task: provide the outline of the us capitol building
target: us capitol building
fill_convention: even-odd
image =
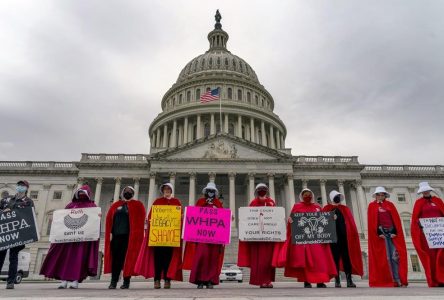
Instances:
[[[271,197],[289,212],[302,188],[307,187],[313,190],[322,206],[327,204],[327,193],[335,188],[345,195],[347,204],[351,208],[360,233],[365,271],[367,267],[367,208],[376,186],[382,185],[386,187],[401,216],[406,235],[410,279],[424,279],[423,269],[410,238],[410,220],[419,181],[427,181],[442,194],[444,190],[444,165],[368,165],[360,163],[357,156],[293,156],[285,144],[287,129],[283,121],[274,112],[275,103],[272,96],[260,82],[253,68],[243,59],[227,50],[228,33],[223,30],[218,12],[215,27],[208,35],[209,48],[206,52],[192,59],[180,72],[177,80],[161,99],[162,112],[149,125],[150,154],[124,154],[82,153],[80,161],[59,162],[51,161],[0,161],[0,191],[2,195],[15,193],[15,184],[20,178],[30,181],[29,195],[35,203],[41,241],[28,245],[27,249],[31,254],[30,278],[39,278],[40,267],[49,247],[48,239],[54,210],[61,209],[70,201],[76,188],[86,182],[91,186],[95,201],[104,214],[126,185],[134,186],[137,197],[148,207],[158,195],[159,185],[170,180],[175,188],[175,195],[185,205],[193,205],[208,181],[215,182],[223,198],[224,205],[232,210],[234,218],[232,225],[232,243],[226,249],[225,262],[237,262],[237,211],[239,207],[246,206],[253,197],[256,183],[263,182],[269,185]],[[219,87],[223,115],[219,114],[219,100],[200,104],[200,96],[207,91]],[[278,271],[278,277],[282,278],[282,271]],[[103,252],[103,238],[100,246]]]

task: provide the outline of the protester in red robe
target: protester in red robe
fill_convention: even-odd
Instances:
[[[247,242],[239,241],[238,260],[237,266],[242,267],[250,267],[250,279],[249,283],[252,285],[257,285],[263,288],[273,288],[272,282],[275,281],[275,269],[272,265],[272,260],[275,244],[275,242]],[[268,188],[264,183],[260,183],[256,186],[255,193],[255,197],[250,203],[249,207],[266,206],[276,206],[275,201],[267,196],[268,192]]]
[[[363,276],[363,267],[359,235],[357,229],[353,216],[349,208],[345,205],[341,204],[341,201],[344,201],[344,195],[334,190],[330,192],[330,204],[327,204],[323,209],[323,211],[328,212],[333,211],[335,214],[337,239],[337,243],[331,243],[330,246],[338,274],[335,278],[335,287],[341,288],[339,272],[341,271],[345,272],[347,281],[347,287],[353,288],[357,286],[352,282],[352,274]]]
[[[145,210],[144,205],[140,201],[133,198],[135,193],[133,187],[127,186],[122,191],[121,198],[112,204],[107,214],[106,220],[105,243],[104,274],[112,273],[109,289],[115,289],[121,272],[123,269],[123,285],[119,288],[124,289],[129,289],[131,275],[136,275],[134,268],[143,238],[144,230]]]
[[[444,287],[444,248],[431,249],[429,247],[420,223],[420,218],[435,218],[444,217],[444,202],[439,198],[430,194],[436,191],[426,182],[420,182],[419,187],[418,194],[422,194],[422,198],[416,200],[411,221],[411,234],[414,245],[424,268],[429,288],[430,287]]]
[[[289,216],[287,227],[287,240],[283,245],[279,251],[274,253],[273,263],[276,267],[285,266],[284,276],[289,277],[297,278],[298,282],[304,282],[304,288],[312,288],[311,283],[317,283],[317,288],[325,288],[326,286],[324,282],[328,282],[337,275],[336,267],[328,244],[314,244],[300,245],[292,244],[291,239],[291,228],[292,218]],[[315,201],[314,193],[306,188],[301,191],[299,198],[300,202],[295,204],[290,213],[315,212],[321,212],[321,207]]]
[[[161,284],[160,280],[164,278],[164,288],[168,290],[171,286],[171,280],[181,281],[183,280],[182,267],[182,243],[180,247],[166,247],[160,246],[152,247],[148,246],[152,208],[151,206],[146,222],[147,224],[143,241],[135,267],[135,271],[138,275],[142,275],[146,278],[154,278],[154,289],[161,289]],[[162,205],[181,206],[181,203],[179,199],[173,197],[173,187],[171,183],[166,183],[160,186],[160,190],[162,196],[154,201],[152,205]]]
[[[191,270],[189,282],[196,284],[198,289],[202,289],[204,285],[210,289],[219,284],[219,277],[223,263],[224,253],[224,245],[203,243],[196,243],[186,242],[183,265],[183,269],[187,270]],[[218,195],[218,191],[214,183],[210,182],[203,190],[204,197],[198,200],[195,205],[201,207],[222,208],[222,204],[217,197]]]
[[[368,240],[369,262],[369,283],[370,287],[404,287],[408,285],[407,276],[407,252],[401,221],[395,205],[388,200],[389,195],[384,187],[377,187],[373,195],[377,198],[368,205]]]

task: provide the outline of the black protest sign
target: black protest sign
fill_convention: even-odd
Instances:
[[[312,244],[335,243],[337,242],[336,227],[334,216],[334,212],[308,212],[304,213],[292,213],[291,216],[293,223],[291,224],[292,244]]]
[[[37,228],[35,218],[34,208],[30,207],[24,208],[11,210],[7,212],[0,213],[0,251],[3,250],[23,245],[37,241],[39,237],[38,236]]]

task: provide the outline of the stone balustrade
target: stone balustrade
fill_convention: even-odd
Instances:
[[[137,163],[146,162],[148,159],[148,155],[140,154],[94,154],[82,153],[82,156],[80,162],[84,163],[85,162],[91,162],[95,163],[100,162],[125,163],[130,163],[132,162]]]

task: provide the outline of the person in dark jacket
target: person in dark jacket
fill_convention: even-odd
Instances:
[[[29,187],[29,183],[24,180],[20,180],[17,184],[16,189],[16,193],[13,197],[9,197],[5,198],[0,201],[0,213],[5,213],[12,210],[21,209],[27,207],[34,207],[34,203],[27,195]],[[16,279],[18,264],[18,253],[26,247],[24,245],[20,245],[9,249],[9,266],[7,282],[6,289],[14,289],[15,277]],[[2,269],[4,262],[6,256],[7,250],[2,250],[0,253],[0,270]]]

